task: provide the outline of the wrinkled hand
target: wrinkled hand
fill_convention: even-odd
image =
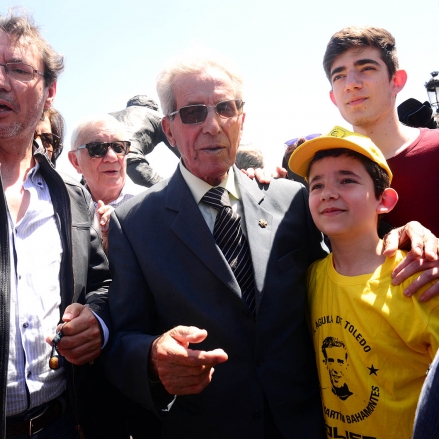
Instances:
[[[269,184],[273,178],[286,178],[288,174],[287,170],[281,167],[277,167],[271,171],[265,168],[256,168],[258,169],[251,168],[246,169],[248,170],[241,169],[241,173],[242,172],[252,179],[256,178],[260,184]]]
[[[392,280],[393,284],[398,285],[406,279],[414,274],[419,272],[421,273],[404,291],[405,296],[410,297],[427,284],[431,282],[439,279],[439,260],[431,261],[425,258],[421,258],[409,252],[406,258],[401,263],[396,266],[392,273]],[[439,294],[439,283],[435,283],[419,297],[420,302],[424,302]]]
[[[396,251],[398,247],[402,247],[411,240],[411,249],[406,258],[392,271],[392,280],[395,285],[398,285],[414,274],[420,272],[420,276],[403,292],[408,297],[430,282],[439,279],[439,260],[438,256],[439,248],[439,241],[429,230],[425,228],[419,223],[413,221],[402,227],[393,230],[384,237],[384,256],[392,256]],[[420,296],[420,301],[425,301],[438,294],[439,294],[439,285],[437,282]]]
[[[57,333],[62,329],[64,336],[57,345],[59,353],[67,359],[71,364],[80,365],[92,361],[100,355],[103,341],[101,334],[100,325],[93,313],[87,306],[76,303],[67,306],[62,319],[66,324],[57,326]],[[52,345],[52,336],[46,338],[46,342]]]
[[[438,239],[434,236],[430,230],[422,226],[419,222],[411,221],[406,225],[393,230],[385,236],[383,240],[384,244],[384,256],[392,256],[398,248],[403,248],[411,241],[411,250],[415,256],[421,257],[431,261],[438,259],[439,244]]]
[[[190,349],[189,344],[202,342],[207,336],[207,331],[195,327],[177,326],[156,339],[151,346],[150,357],[150,365],[153,374],[159,378],[168,393],[175,395],[195,394],[199,393],[211,382],[214,371],[214,366],[220,363],[227,361],[228,357],[226,353],[221,349],[217,349],[210,351],[202,351]]]
[[[109,205],[105,205],[103,201],[99,199],[97,211],[100,228],[101,235],[103,243],[103,247],[106,254],[107,254],[108,244],[108,238],[110,218],[111,214],[115,209]]]

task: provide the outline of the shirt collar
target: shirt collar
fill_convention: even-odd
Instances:
[[[40,165],[38,161],[35,161],[35,166],[28,171],[26,178],[23,184],[23,188],[27,189],[29,183],[30,184],[34,186],[41,186],[41,185],[44,180],[41,174],[41,172],[39,172]]]
[[[209,190],[214,187],[197,177],[189,171],[187,169],[180,160],[179,166],[183,177],[189,188],[195,200],[198,204],[206,193]],[[229,170],[226,178],[216,187],[223,187],[235,198],[239,200],[240,198],[240,194],[237,186],[236,185],[234,172],[233,165]]]

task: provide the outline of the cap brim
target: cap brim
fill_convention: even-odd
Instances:
[[[344,138],[328,136],[322,136],[305,142],[296,149],[290,157],[288,164],[291,171],[307,179],[308,170],[310,163],[318,151],[334,149],[340,148],[344,148],[355,151],[371,159],[372,161],[377,162],[375,157],[366,149],[355,143]],[[388,173],[391,181],[392,177],[392,173],[386,162],[377,164]]]

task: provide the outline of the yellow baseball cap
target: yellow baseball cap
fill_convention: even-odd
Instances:
[[[290,157],[288,164],[291,171],[307,179],[308,168],[314,156],[318,151],[343,148],[355,151],[367,157],[378,164],[381,168],[385,170],[388,175],[391,183],[393,176],[384,156],[378,147],[374,144],[370,138],[347,130],[339,126],[335,126],[327,135],[321,136],[305,142],[296,148]]]

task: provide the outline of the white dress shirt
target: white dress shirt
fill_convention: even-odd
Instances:
[[[199,178],[186,169],[181,160],[179,164],[182,175],[197,203],[201,213],[207,224],[211,232],[213,233],[215,221],[218,212],[219,211],[206,203],[200,201],[203,197],[213,186],[212,186]],[[226,177],[217,187],[223,187],[228,191],[232,209],[240,215],[241,219],[241,227],[244,234],[246,237],[246,231],[243,208],[240,199],[240,194],[238,186],[235,183],[234,170],[231,166]]]
[[[38,171],[39,164],[29,171],[23,186],[30,194],[30,203],[24,217],[15,224],[9,214],[9,235],[11,268],[10,337],[7,390],[7,405],[6,416],[10,416],[39,405],[56,397],[64,391],[66,386],[63,367],[55,371],[49,368],[49,360],[51,348],[45,341],[45,336],[54,336],[60,317],[60,289],[59,274],[63,250],[49,191],[46,183]],[[26,387],[30,393],[28,397]]]

